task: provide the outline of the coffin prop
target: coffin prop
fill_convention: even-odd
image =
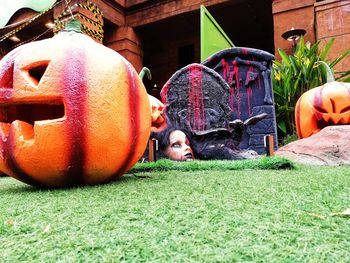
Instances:
[[[277,146],[277,134],[273,94],[271,79],[271,67],[274,56],[267,52],[260,50],[249,48],[229,48],[221,51],[213,55],[203,62],[203,65],[212,69],[218,73],[229,86],[228,93],[229,106],[232,114],[232,119],[239,119],[243,121],[247,120],[249,117],[264,113],[267,114],[266,118],[259,122],[244,129],[242,140],[240,144],[240,149],[251,149],[259,153],[265,153],[264,140],[264,136],[269,135],[274,135],[275,149]]]

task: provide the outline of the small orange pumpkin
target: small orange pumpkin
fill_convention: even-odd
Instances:
[[[299,138],[306,138],[318,132],[324,127],[332,125],[339,125],[350,124],[350,84],[341,82],[331,81],[322,86],[314,88],[304,93],[297,102],[295,109],[295,117],[297,132]]]
[[[133,166],[143,154],[149,138],[151,126],[151,111],[146,90],[131,64],[115,51],[97,43],[87,36],[83,35],[76,27],[67,25],[66,30],[59,33],[52,38],[23,45],[6,55],[0,62],[0,170],[17,179],[34,186],[61,187],[108,182],[120,176]]]

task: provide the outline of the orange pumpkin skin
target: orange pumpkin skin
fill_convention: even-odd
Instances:
[[[151,131],[154,132],[159,132],[166,128],[166,119],[164,115],[164,109],[165,107],[163,103],[156,98],[150,95],[148,95],[150,103],[151,111],[151,118],[152,126]]]
[[[297,132],[299,138],[306,138],[318,132],[324,127],[332,125],[343,125],[350,124],[350,84],[333,81],[322,86],[309,90],[302,95],[297,102],[295,109],[295,119]]]
[[[80,185],[104,183],[115,179],[127,171],[139,160],[145,150],[151,129],[151,111],[146,90],[131,64],[116,52],[95,42],[84,34],[73,32],[61,32],[52,38],[24,45],[7,54],[0,62],[0,170],[17,179],[29,184],[41,187],[66,187]]]

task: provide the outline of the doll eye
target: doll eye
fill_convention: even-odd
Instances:
[[[170,146],[173,148],[180,148],[180,144],[176,142],[177,143],[174,143]]]

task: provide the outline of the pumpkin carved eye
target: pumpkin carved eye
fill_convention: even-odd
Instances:
[[[28,76],[28,80],[30,81],[36,86],[38,85],[41,79],[45,73],[49,63],[49,61],[40,61],[42,62],[37,62],[23,69],[23,70]]]
[[[323,113],[328,113],[327,110],[326,110],[321,107],[314,105],[314,107],[318,112]]]
[[[316,105],[313,105],[316,110],[321,113],[335,113],[336,111],[336,103],[334,99],[332,98],[329,99],[330,102],[330,106],[328,111],[326,108]]]
[[[346,107],[341,110],[340,113],[345,113],[350,111],[350,105]]]
[[[330,100],[332,107],[332,112],[334,112],[335,114],[336,110],[336,103],[334,99],[332,98],[330,98]]]

